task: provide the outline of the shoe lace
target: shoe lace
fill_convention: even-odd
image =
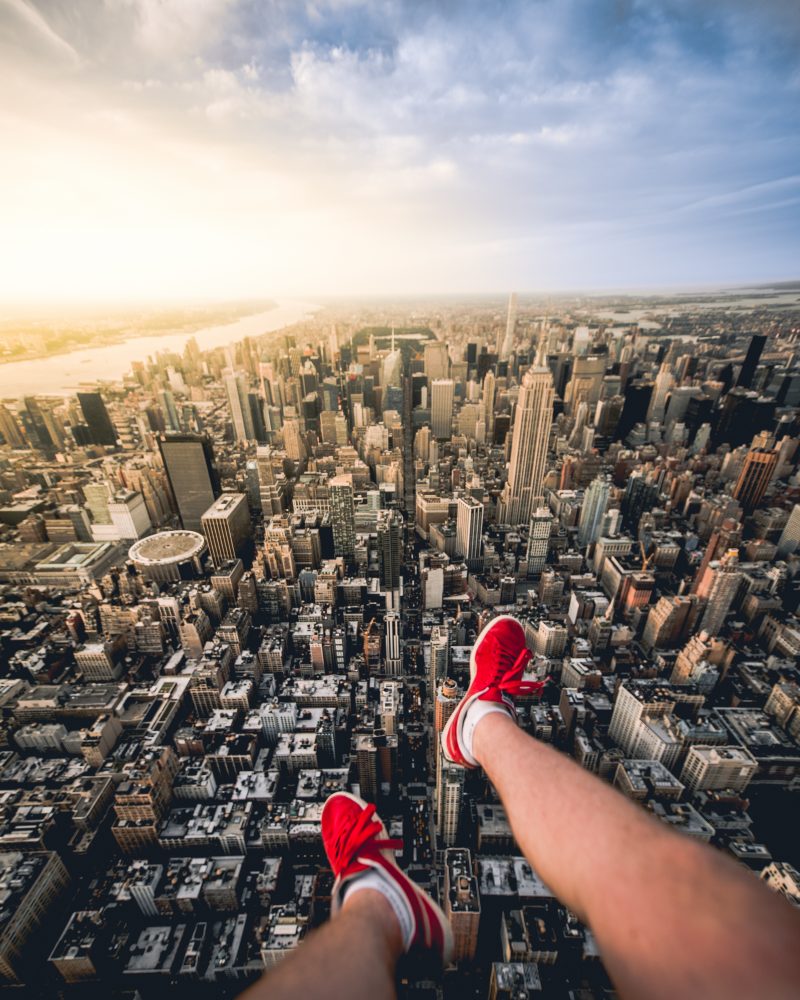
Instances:
[[[505,651],[501,650],[498,659],[498,665],[496,673],[496,688],[512,697],[530,695],[540,692],[545,687],[545,681],[538,680],[534,681],[521,679],[526,665],[532,658],[532,654],[528,647],[524,647],[512,661],[512,655]]]
[[[335,869],[341,871],[347,868],[367,844],[372,848],[398,850],[402,849],[404,843],[401,839],[376,836],[382,832],[382,825],[374,816],[376,809],[375,804],[368,804],[362,811],[357,819],[350,827],[341,829],[334,840],[332,861]]]

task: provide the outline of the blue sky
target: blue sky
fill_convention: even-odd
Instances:
[[[0,0],[0,122],[5,144],[0,166],[0,207],[6,235],[0,255],[0,298],[140,298],[587,289],[709,285],[800,277],[800,6],[793,0],[661,2],[510,2],[350,0],[106,0]]]

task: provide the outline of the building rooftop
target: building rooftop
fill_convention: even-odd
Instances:
[[[0,931],[4,928],[44,870],[51,856],[49,852],[40,851],[32,852],[9,851],[0,853]]]
[[[140,539],[129,548],[128,555],[133,561],[142,565],[165,565],[190,559],[201,554],[206,546],[205,538],[197,532],[186,530],[165,531]]]
[[[131,947],[124,973],[137,975],[168,974],[172,972],[179,952],[186,934],[186,924],[180,923],[174,926],[168,925],[158,925],[145,927],[140,933]]]
[[[540,994],[542,990],[542,984],[537,965],[533,963],[507,962],[495,962],[492,967],[496,989],[514,1000],[525,1000],[534,994]]]
[[[624,771],[628,782],[634,792],[657,795],[664,794],[671,795],[676,793],[682,794],[684,787],[663,763],[657,760],[643,760],[626,758],[619,763],[618,768]]]
[[[449,904],[452,912],[480,912],[480,897],[478,891],[478,883],[473,873],[470,852],[461,848],[450,848],[445,851],[445,859],[449,888]]]
[[[661,803],[651,801],[647,803],[647,807],[655,816],[684,833],[697,837],[702,840],[709,841],[713,838],[716,832],[714,827],[690,804],[677,802]]]
[[[70,917],[65,928],[49,956],[49,961],[78,961],[90,958],[99,939],[103,934],[105,922],[102,912],[97,910],[81,910],[73,913]]]
[[[745,707],[739,708],[721,708],[715,709],[716,714],[736,742],[743,746],[758,760],[773,758],[786,758],[800,762],[800,747],[786,734],[760,709]]]
[[[207,509],[203,515],[203,519],[210,518],[224,518],[228,516],[232,510],[246,502],[246,495],[242,493],[225,492]]]

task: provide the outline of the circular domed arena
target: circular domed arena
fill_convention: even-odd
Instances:
[[[195,578],[202,575],[207,549],[205,538],[199,533],[187,530],[173,530],[160,532],[141,539],[134,543],[129,550],[129,557],[145,578],[155,583],[166,583]]]

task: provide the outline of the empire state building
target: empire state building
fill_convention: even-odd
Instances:
[[[524,373],[514,417],[508,479],[500,499],[498,518],[499,523],[513,525],[527,524],[533,512],[543,500],[542,485],[546,470],[548,446],[552,423],[555,393],[551,372],[542,364]]]

